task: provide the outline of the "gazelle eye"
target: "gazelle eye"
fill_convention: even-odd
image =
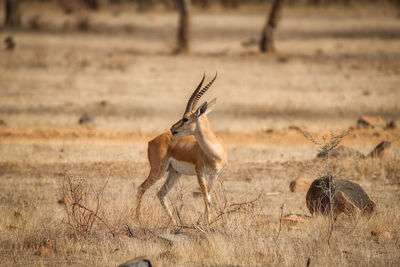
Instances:
[[[182,122],[184,123],[188,121],[189,119],[185,117],[183,117]]]

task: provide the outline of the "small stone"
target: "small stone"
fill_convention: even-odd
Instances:
[[[385,129],[396,129],[397,127],[396,122],[392,120],[393,121],[388,122],[385,127]]]
[[[294,214],[288,214],[282,218],[282,222],[288,225],[296,225],[301,224],[305,222],[305,220],[298,215]]]
[[[66,204],[70,204],[71,202],[71,201],[70,197],[66,196],[62,198],[57,201],[58,204],[62,205]]]
[[[141,256],[140,256],[121,264],[122,265],[118,265],[118,267],[150,267],[154,266],[151,261],[147,257]]]
[[[53,253],[52,249],[48,247],[42,246],[40,249],[38,254],[41,256],[44,256],[49,255]]]
[[[388,238],[391,236],[390,233],[390,232],[383,230],[376,228],[378,229],[374,229],[371,231],[371,235],[374,236],[379,236],[377,237],[382,236]]]
[[[389,149],[390,151],[391,146],[391,142],[387,141],[383,141],[377,145],[370,153],[368,156],[373,158],[376,157],[380,157],[384,156]]]
[[[202,193],[198,191],[193,191],[195,192],[192,192],[193,197],[196,198],[202,197]]]
[[[323,55],[324,53],[323,49],[322,49],[319,48],[315,50],[315,54],[318,55]]]
[[[289,57],[285,56],[278,56],[277,59],[278,62],[281,63],[287,63],[289,61]]]
[[[397,238],[397,236],[392,234],[391,232],[383,230],[376,228],[371,231],[371,235],[376,242],[380,243],[380,242],[394,238]]]
[[[292,125],[288,126],[289,131],[290,130],[294,130],[299,131],[301,132],[303,130],[299,129],[301,128],[295,125]]]
[[[20,227],[12,225],[8,225],[6,228],[11,231],[13,231],[20,230]]]
[[[90,115],[86,113],[84,113],[79,119],[79,124],[83,124],[92,123],[94,122],[94,120],[93,116]]]
[[[5,40],[6,48],[8,50],[13,50],[15,47],[15,43],[12,36],[8,36]]]
[[[362,92],[364,96],[368,96],[372,93],[371,92],[367,90],[363,90],[363,92]]]
[[[357,122],[357,126],[360,128],[383,128],[385,127],[385,123],[383,119],[381,117],[377,116],[366,116],[364,115],[359,118]]]
[[[307,192],[309,188],[313,181],[311,179],[305,178],[298,178],[294,180],[290,183],[290,191],[293,192]]]
[[[186,235],[182,234],[160,234],[162,235],[158,235],[157,237],[163,240],[168,242],[171,245],[175,243],[187,240],[189,238]]]

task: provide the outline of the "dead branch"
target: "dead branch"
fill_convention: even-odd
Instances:
[[[249,201],[238,203],[233,203],[229,205],[225,205],[224,209],[220,211],[218,215],[210,222],[210,226],[211,225],[216,222],[223,218],[224,215],[229,215],[233,213],[242,211],[243,210],[247,212],[249,211],[245,208],[249,206],[254,207],[254,203],[261,199],[261,197],[263,194],[263,192],[259,192],[261,193],[254,199]]]
[[[279,236],[282,228],[283,212],[285,203],[284,205],[284,202],[280,208],[281,209],[280,220],[280,221],[278,233],[276,239],[277,241],[279,238]]]
[[[116,236],[114,231],[111,228],[107,222],[105,222],[105,220],[99,216],[94,212],[90,209],[86,207],[81,204],[77,203],[72,203],[72,205],[75,205],[91,213],[91,215],[92,215],[105,225],[109,231],[110,231],[114,238]]]
[[[96,190],[92,189],[91,185],[87,183],[86,179],[80,178],[82,177],[75,178],[68,174],[68,169],[65,174],[62,186],[62,196],[65,212],[67,216],[67,223],[74,231],[76,235],[84,235],[89,234],[92,230],[96,221],[103,223],[111,233],[115,237],[115,231],[113,231],[108,223],[99,215],[102,205],[103,194],[108,182],[106,182],[103,186]]]

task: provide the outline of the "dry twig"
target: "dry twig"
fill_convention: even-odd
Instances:
[[[244,210],[244,211],[248,212],[247,206],[248,207],[249,206],[252,208],[254,208],[254,204],[259,200],[260,200],[263,194],[263,192],[260,192],[258,196],[254,199],[249,201],[238,203],[233,203],[228,205],[224,205],[224,209],[219,211],[218,215],[210,222],[210,225],[222,219],[224,215],[229,215],[236,212],[240,212]]]
[[[280,220],[280,221],[278,233],[276,239],[277,241],[279,238],[279,237],[282,227],[283,215],[284,205],[285,205],[284,202],[280,208],[281,209]]]
[[[93,189],[91,184],[88,183],[87,180],[81,177],[74,177],[68,173],[68,169],[64,176],[62,187],[62,193],[61,191],[65,211],[67,216],[67,223],[74,231],[76,236],[86,236],[92,232],[96,221],[98,221],[105,225],[112,235],[115,236],[115,232],[106,221],[106,220],[99,215],[102,207],[103,194],[107,184],[107,182],[101,187],[97,189]]]

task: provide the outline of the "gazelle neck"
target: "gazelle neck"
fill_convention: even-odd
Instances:
[[[194,135],[196,139],[204,153],[205,153],[210,157],[214,159],[220,159],[224,157],[225,149],[218,138],[215,134],[212,128],[210,123],[205,115],[201,115],[197,121],[197,126]]]

